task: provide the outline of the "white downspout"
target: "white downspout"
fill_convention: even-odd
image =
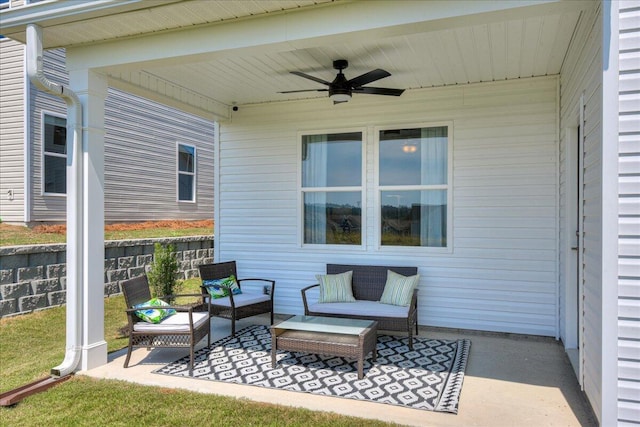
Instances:
[[[32,191],[31,186],[33,185],[31,159],[32,161],[31,140],[31,136],[30,131],[33,115],[31,111],[31,85],[28,78],[27,71],[26,47],[25,49],[25,55],[23,59],[23,75],[25,83],[24,86],[24,106],[23,111],[24,115],[23,132],[24,174],[23,185],[23,218],[25,225],[30,224],[32,216],[32,203],[31,199]]]
[[[82,299],[81,283],[82,277],[82,243],[81,234],[77,231],[82,229],[82,108],[78,96],[69,88],[50,81],[44,76],[43,67],[42,29],[34,24],[28,24],[26,30],[27,39],[26,52],[27,75],[32,83],[39,89],[59,97],[65,101],[68,107],[67,122],[67,155],[66,162],[67,184],[66,208],[67,224],[67,279],[66,302],[66,350],[65,357],[62,363],[51,370],[51,376],[65,376],[75,371],[81,359],[82,319],[81,315]]]

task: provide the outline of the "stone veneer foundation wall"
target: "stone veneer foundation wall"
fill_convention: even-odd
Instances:
[[[43,245],[17,246],[0,248],[0,317],[22,314],[60,305],[66,303],[66,244],[47,244]],[[121,293],[120,282],[124,280],[144,274],[152,263],[155,243],[175,245],[182,278],[199,277],[198,265],[213,262],[213,236],[188,236],[190,237],[105,241],[104,294],[107,296]]]

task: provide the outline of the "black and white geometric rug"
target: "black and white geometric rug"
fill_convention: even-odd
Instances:
[[[269,326],[256,325],[239,330],[234,337],[226,337],[196,352],[193,373],[193,378],[250,385],[383,403],[433,411],[456,413],[471,343],[468,339],[452,340],[443,340],[414,337],[414,349],[409,351],[407,338],[382,335],[378,335],[377,360],[372,363],[370,354],[364,365],[364,379],[357,380],[357,361],[339,357],[280,351],[277,356],[278,363],[275,369],[271,369],[271,336]],[[153,372],[162,374],[189,377],[187,356]]]

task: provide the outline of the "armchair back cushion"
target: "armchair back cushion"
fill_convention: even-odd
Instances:
[[[131,308],[141,308],[135,312],[138,317],[146,322],[155,324],[159,323],[166,318],[176,314],[176,310],[172,308],[162,308],[170,305],[163,300],[156,298],[152,298],[151,300],[135,305]]]
[[[230,290],[234,295],[238,295],[242,293],[241,289],[234,275],[228,277],[211,280],[202,280],[202,286],[206,287],[207,290],[210,296],[214,299],[225,297],[229,295]]]

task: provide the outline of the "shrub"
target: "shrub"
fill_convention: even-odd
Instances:
[[[157,297],[174,294],[177,287],[176,281],[179,271],[179,267],[175,252],[175,247],[170,244],[166,246],[156,243],[154,249],[154,260],[148,273],[149,282]]]

